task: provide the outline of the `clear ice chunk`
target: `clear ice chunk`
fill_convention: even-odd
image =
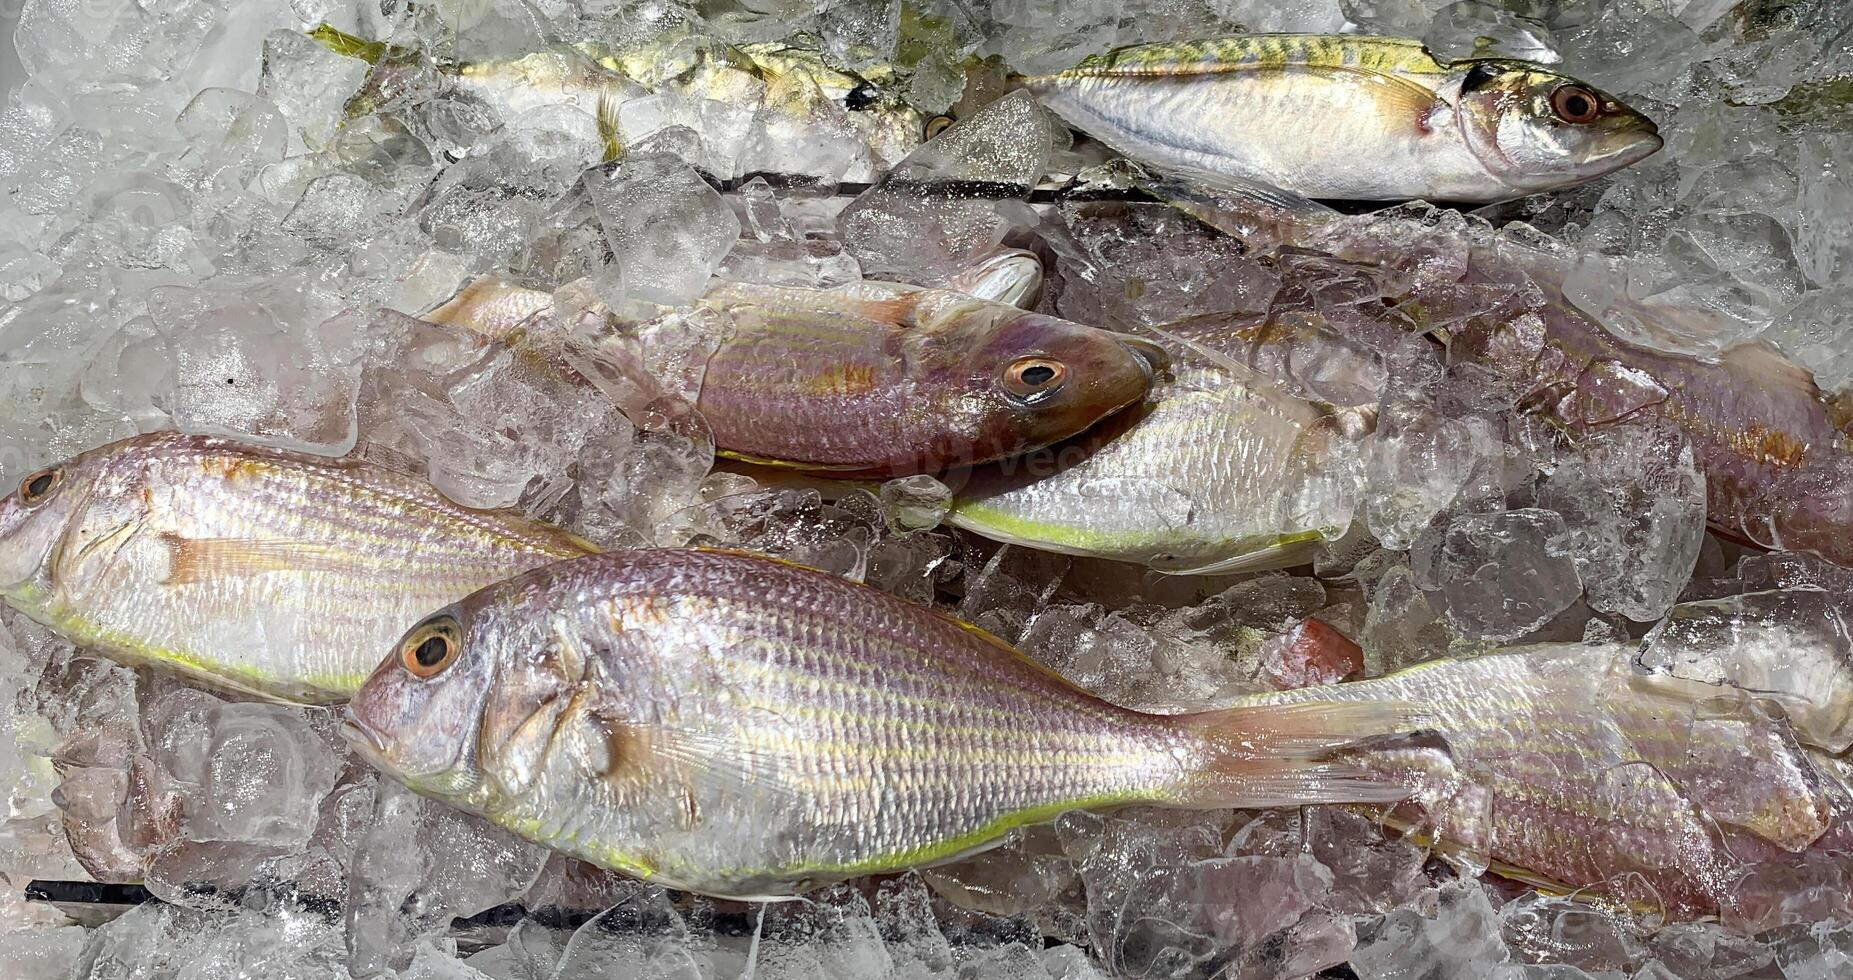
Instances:
[[[549,852],[474,816],[425,799],[389,780],[379,783],[372,822],[359,844],[346,896],[346,964],[355,977],[371,977],[408,966],[417,939],[447,930],[453,917],[474,915],[522,895],[540,874]]]
[[[616,265],[617,282],[605,284],[607,301],[618,307],[625,299],[670,305],[685,303],[700,294],[741,232],[740,221],[721,196],[677,156],[659,153],[627,155],[608,172],[588,171],[583,178]]]
[[[1010,224],[986,193],[1007,198],[1025,196],[1045,171],[1057,131],[1044,110],[1024,91],[997,99],[918,147],[842,211],[837,223],[840,235],[867,275],[933,284],[1000,244]]]
[[[1571,537],[1560,514],[1536,507],[1485,514],[1460,514],[1419,542],[1412,554],[1412,567],[1424,588],[1435,592],[1449,623],[1466,638],[1493,641],[1511,641],[1545,624],[1580,598],[1582,590]]]

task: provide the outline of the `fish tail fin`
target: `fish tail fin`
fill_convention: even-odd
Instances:
[[[1311,702],[1270,705],[1251,705],[1175,717],[1175,723],[1201,746],[1191,770],[1169,796],[1170,805],[1191,808],[1258,808],[1330,803],[1390,803],[1409,798],[1412,788],[1397,771],[1367,768],[1371,751],[1360,742],[1411,734],[1422,727],[1423,715],[1412,703],[1396,701],[1343,702]]]
[[[625,148],[621,135],[618,110],[618,102],[608,91],[599,95],[596,107],[596,127],[604,151],[600,163],[609,163],[623,157]]]
[[[377,64],[386,53],[388,45],[381,41],[373,41],[342,31],[324,21],[306,33],[310,37],[334,53],[363,60],[370,64]]]

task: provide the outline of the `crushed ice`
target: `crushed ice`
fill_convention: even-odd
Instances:
[[[1501,355],[1535,354],[1555,288],[1623,339],[1703,355],[1751,338],[1771,341],[1833,391],[1853,379],[1853,131],[1847,127],[1851,8],[1837,0],[1518,3],[1369,0],[1174,2],[511,3],[351,4],[335,0],[75,4],[27,0],[16,35],[27,78],[0,117],[0,485],[54,459],[139,431],[172,427],[408,461],[462,503],[521,506],[610,545],[716,543],[759,549],[956,611],[1099,694],[1142,709],[1196,709],[1242,693],[1362,676],[1529,640],[1629,644],[1643,668],[1768,692],[1811,746],[1842,752],[1853,737],[1853,574],[1804,555],[1756,553],[1705,531],[1705,483],[1686,435],[1637,412],[1667,397],[1657,381],[1612,360],[1589,364],[1559,412],[1591,433],[1568,441],[1528,412],[1539,392],[1497,371]],[[1675,924],[1458,873],[1352,811],[1071,814],[963,862],[762,907],[690,898],[563,860],[385,782],[343,752],[329,711],[236,701],[83,656],[35,625],[5,613],[0,665],[0,976],[23,979],[254,975],[530,980],[606,977],[1300,977],[1345,964],[1359,977],[1830,978],[1853,969],[1853,906],[1843,850],[1745,882],[1768,895],[1756,921]],[[563,328],[588,297],[644,321],[722,278],[819,286],[873,276],[930,284],[1000,243],[1036,248],[1052,263],[1043,309],[1121,331],[1205,318],[1286,328],[1289,341],[1216,350],[1302,398],[1369,409],[1375,430],[1315,507],[1357,519],[1324,542],[1314,570],[1198,580],[993,544],[943,526],[952,490],[928,476],[835,497],[719,472],[692,401],[701,350],[726,324],[680,324],[693,350],[636,342],[659,387],[597,372],[567,353],[469,345],[408,318],[491,272],[552,290]],[[1408,262],[1378,266],[1315,251],[1252,252],[1158,203],[1024,203],[1038,178],[1092,163],[1026,95],[1005,96],[919,148],[889,146],[826,112],[818,122],[842,140],[793,141],[759,105],[811,93],[762,90],[737,103],[665,94],[624,103],[624,130],[650,134],[606,166],[597,105],[505,106],[451,92],[419,69],[382,79],[302,33],[319,22],[468,56],[533,48],[541,37],[633,48],[673,35],[692,64],[715,47],[806,34],[842,67],[888,66],[918,122],[960,101],[964,58],[997,54],[1024,71],[1057,68],[1120,43],[1248,30],[1361,31],[1419,36],[1447,56],[1493,41],[1502,52],[1563,66],[1649,109],[1669,139],[1664,153],[1592,185],[1503,208],[1504,229],[1410,206],[1369,234],[1404,235]],[[81,923],[19,898],[27,879],[141,880],[160,901]],[[1472,281],[1473,243],[1494,234],[1562,265],[1557,283]],[[1355,654],[1305,662],[1293,640],[1311,621],[1356,640]],[[1756,803],[1728,778],[1733,759],[1692,792],[1723,817]],[[761,169],[815,176],[719,194],[704,178]],[[1417,319],[1475,356],[1447,356],[1406,329]],[[934,180],[987,185],[989,197],[922,189]],[[834,188],[886,172],[853,200]]]

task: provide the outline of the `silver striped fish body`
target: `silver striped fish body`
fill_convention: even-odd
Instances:
[[[609,868],[710,894],[745,898],[794,893],[817,883],[948,860],[988,845],[1009,829],[1077,808],[1138,802],[1205,807],[1319,799],[1401,799],[1401,784],[1355,779],[1356,768],[1330,769],[1318,760],[1331,747],[1401,722],[1405,707],[1369,704],[1356,713],[1322,704],[1168,717],[1138,713],[1094,698],[984,633],[930,610],[825,573],[741,552],[642,550],[561,563],[481,591],[412,630],[351,702],[348,716],[357,749],[415,789],[470,809],[530,839]]]
[[[1652,124],[1613,97],[1537,65],[1491,58],[1442,64],[1415,40],[1353,35],[1253,35],[1127,47],[1088,59],[1069,71],[1023,80],[1023,84],[1070,124],[1129,156],[1153,163],[1235,176],[1322,198],[1493,201],[1574,184],[1639,160],[1661,146]],[[1565,86],[1587,100],[1588,118],[1561,115]]]
[[[513,512],[464,509],[418,479],[355,460],[319,457],[247,445],[220,438],[157,432],[93,450],[57,467],[54,492],[28,505],[15,493],[0,512],[0,552],[6,553],[8,603],[77,643],[124,662],[169,668],[218,685],[286,699],[316,702],[339,700],[353,692],[376,662],[379,649],[421,616],[484,585],[547,562],[588,553],[592,547],[571,535]]]
[[[1446,742],[1446,750],[1417,747],[1378,753],[1377,763],[1418,773],[1427,779],[1417,801],[1391,810],[1388,822],[1405,826],[1471,866],[1490,865],[1500,873],[1560,892],[1588,888],[1593,896],[1637,902],[1644,882],[1669,915],[1684,918],[1715,914],[1734,900],[1735,880],[1748,862],[1804,849],[1828,829],[1831,809],[1821,781],[1784,724],[1772,722],[1735,689],[1666,676],[1634,673],[1631,648],[1565,644],[1427,664],[1374,680],[1258,696],[1242,703],[1279,704],[1310,700],[1403,698],[1425,705],[1432,730]],[[1754,780],[1749,794],[1738,787],[1744,779]]]
[[[1071,442],[973,471],[968,483],[957,487],[947,521],[989,538],[1057,552],[1138,562],[1162,571],[1188,573],[1287,565],[1305,559],[1317,543],[1341,535],[1351,520],[1362,480],[1357,445],[1370,428],[1367,418],[1293,397],[1237,368],[1199,364],[1175,366],[1173,380],[1155,387],[1145,406],[1110,420]]]

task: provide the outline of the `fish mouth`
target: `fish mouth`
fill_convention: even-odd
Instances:
[[[1128,350],[1139,361],[1148,381],[1152,380],[1157,374],[1169,366],[1170,360],[1168,353],[1158,344],[1138,338],[1118,334],[1114,339]]]
[[[1653,123],[1644,121],[1640,126],[1616,133],[1601,142],[1601,150],[1586,161],[1603,173],[1626,167],[1656,153],[1664,146],[1664,142]]]
[[[345,716],[340,729],[342,735],[356,753],[377,764],[384,761],[385,745],[384,739],[375,731],[359,720],[350,709]]]

